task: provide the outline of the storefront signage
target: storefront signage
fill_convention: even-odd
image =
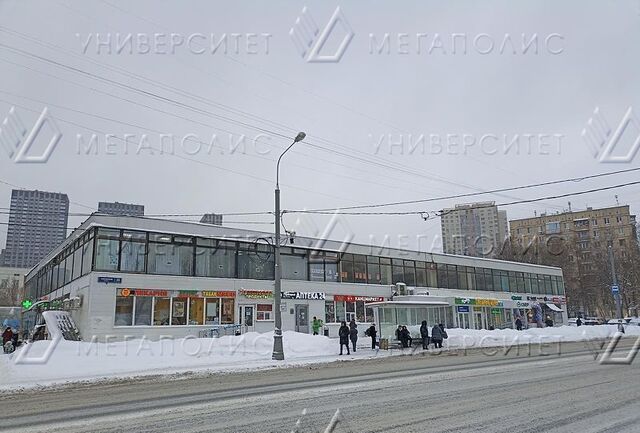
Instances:
[[[211,297],[230,298],[235,298],[236,296],[236,292],[234,291],[202,291],[201,293],[203,297]]]
[[[457,312],[460,313],[469,313],[469,306],[457,306]]]
[[[472,298],[455,298],[455,304],[460,305],[469,305],[482,306],[491,307],[502,306],[504,302],[494,299]]]
[[[511,296],[511,299],[517,301],[518,301],[522,300],[522,296],[518,296],[515,295]]]
[[[283,292],[281,295],[281,299],[287,299],[308,300],[325,300],[326,296],[324,292],[293,292]]]
[[[502,314],[502,312],[503,310],[499,308],[491,308],[491,314],[497,315],[498,314]]]
[[[240,290],[240,294],[245,297],[251,299],[269,299],[273,298],[273,292],[269,290]]]
[[[143,296],[154,297],[152,296],[161,297],[168,297],[170,293],[166,290],[156,290],[138,289],[134,289],[133,292],[135,296]],[[122,290],[126,290],[128,289],[124,289]]]
[[[528,308],[530,307],[530,303],[528,302],[517,302],[516,306],[519,308]]]
[[[336,301],[357,302],[355,301],[372,302],[380,302],[385,301],[383,297],[360,296],[346,295],[334,295],[334,300]]]
[[[98,277],[97,280],[98,283],[113,284],[121,284],[122,282],[122,278],[118,277]]]
[[[131,295],[131,290],[127,288],[123,288],[125,289],[121,289],[120,294],[120,296],[127,297]]]
[[[567,299],[563,296],[549,296],[541,297],[531,296],[527,296],[527,300],[532,301],[549,302],[561,304],[565,304]]]

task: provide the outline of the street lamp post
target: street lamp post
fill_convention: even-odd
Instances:
[[[282,152],[277,161],[276,177],[275,200],[275,228],[274,251],[274,260],[275,264],[274,275],[274,300],[275,318],[274,343],[272,357],[273,360],[284,360],[284,354],[282,336],[282,316],[280,307],[281,303],[281,280],[280,245],[280,226],[281,220],[279,178],[279,170],[280,162],[285,153],[296,143],[302,141],[307,135],[303,132],[299,132],[292,143]]]

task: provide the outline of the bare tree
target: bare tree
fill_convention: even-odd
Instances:
[[[23,295],[23,290],[18,280],[16,279],[5,279],[0,282],[0,306],[18,306]]]

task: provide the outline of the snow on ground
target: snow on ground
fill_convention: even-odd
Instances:
[[[49,341],[41,341],[26,345],[11,355],[0,355],[0,389],[37,387],[79,381],[127,378],[148,375],[167,375],[190,372],[226,372],[295,366],[344,360],[365,359],[380,356],[402,355],[412,353],[411,349],[382,351],[370,350],[370,338],[360,338],[359,350],[349,356],[339,356],[339,345],[337,340],[321,336],[314,336],[287,331],[284,335],[284,349],[287,360],[280,362],[271,360],[273,333],[248,333],[241,336],[230,336],[208,339],[195,338],[171,339],[156,341],[141,339],[106,343],[61,341],[55,346]],[[445,350],[487,347],[509,347],[520,344],[544,344],[605,338],[612,336],[618,330],[615,325],[542,328],[517,331],[511,329],[490,331],[482,330],[448,329],[449,338],[445,342]],[[640,326],[627,326],[627,336],[640,335]]]

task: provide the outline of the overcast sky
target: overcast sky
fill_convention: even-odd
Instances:
[[[144,203],[147,214],[233,213],[272,210],[276,157],[300,130],[308,134],[284,159],[281,168],[282,205],[284,209],[328,208],[446,196],[639,167],[640,155],[628,162],[610,163],[580,136],[592,116],[597,126],[602,119],[615,131],[630,107],[633,120],[613,152],[623,156],[640,133],[640,3],[636,1],[404,1],[304,1],[4,1],[0,1],[0,121],[12,108],[29,130],[45,107],[63,135],[46,163],[18,163],[0,143],[0,221],[7,222],[11,186],[68,193],[72,212],[87,213],[101,201]],[[441,250],[439,218],[414,216],[341,216],[332,237],[339,238],[352,231],[357,241],[381,243],[387,235],[391,245]],[[499,203],[568,193],[638,180],[638,172],[576,183],[377,210],[384,211],[435,211],[459,202],[494,200]],[[570,200],[573,210],[616,205],[615,194],[636,213],[640,210],[640,192],[638,185],[586,195],[505,207],[511,220],[566,209]],[[330,217],[286,215],[285,226],[307,236],[322,230]],[[228,221],[272,221],[268,215],[224,217]],[[34,140],[33,154],[44,148],[48,136],[44,131]],[[273,231],[273,224],[228,224]],[[318,53],[300,48],[305,36]],[[85,217],[70,217],[70,227],[77,226]],[[4,245],[6,226],[1,226],[0,245]],[[336,57],[342,41],[347,49]],[[335,26],[326,26],[334,15]]]

